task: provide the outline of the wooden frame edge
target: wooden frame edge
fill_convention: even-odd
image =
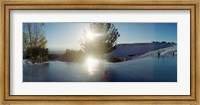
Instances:
[[[1,27],[0,36],[0,51],[1,49],[0,54],[0,73],[1,71],[0,76],[0,81],[1,79],[0,83],[0,87],[1,91],[0,92],[1,92],[0,97],[0,99],[1,97],[0,102],[4,102],[5,99],[4,94],[4,89],[5,91],[4,86],[4,77],[5,79],[4,74],[5,70],[4,66],[5,68],[5,64],[4,62],[5,58],[4,54],[5,56],[5,50],[4,52],[5,47],[4,46],[5,42],[4,37],[4,23],[5,25],[4,18],[5,20],[4,13],[4,3],[5,2],[1,1],[0,2],[1,8],[0,6],[1,12],[0,10],[1,14],[1,18],[0,22],[1,20],[0,29]]]
[[[63,99],[59,101],[66,101],[66,97],[60,97],[54,96],[56,97],[49,96],[45,96],[39,97],[43,99],[43,100],[34,99],[30,100],[30,99],[35,97],[33,96],[19,96],[22,97],[21,99],[17,96],[10,96],[9,93],[9,86],[8,82],[5,82],[4,84],[4,81],[8,81],[8,80],[4,78],[5,77],[9,77],[9,70],[4,71],[3,69],[10,69],[8,68],[9,62],[9,58],[5,58],[3,59],[7,61],[4,63],[3,63],[2,71],[0,72],[5,72],[5,76],[3,74],[3,79],[2,78],[4,88],[2,89],[4,94],[3,98],[4,102],[11,102],[28,101],[44,101],[47,99],[51,99],[48,101],[53,101],[60,100],[57,98],[61,98]],[[194,59],[190,62],[194,62],[191,64],[193,64],[191,73],[197,75],[196,73],[198,73],[197,68],[199,69],[199,67],[197,65],[198,59],[195,58],[196,55],[198,55],[198,53],[195,49],[195,48],[197,44],[197,39],[199,38],[195,39],[194,37],[197,37],[198,32],[199,32],[197,28],[198,28],[198,24],[195,23],[199,21],[198,20],[197,18],[199,17],[197,11],[198,13],[197,4],[199,3],[195,3],[195,4],[192,2],[193,3],[189,5],[192,5],[191,10],[194,12],[191,12],[191,16],[192,15],[194,19],[191,19],[191,27],[193,27],[194,31],[191,31],[191,35],[193,35],[192,39],[190,40],[195,41],[194,44],[192,42],[191,46],[193,46],[191,50],[192,50],[194,57],[191,57]],[[113,99],[115,100],[108,100],[111,101],[153,101],[163,102],[166,101],[178,101],[181,103],[180,101],[183,101],[191,103],[191,102],[194,103],[198,100],[196,96],[197,90],[196,84],[198,80],[194,79],[196,80],[192,80],[191,85],[194,85],[192,91],[191,92],[191,96],[188,96],[183,99],[177,97],[169,96],[174,98],[172,99],[170,99],[167,97],[162,98],[164,99],[158,100],[157,99],[159,96],[154,99],[148,99],[148,96],[147,99],[143,98],[144,99],[136,99],[136,100],[125,98],[127,99],[118,98],[120,97]],[[5,18],[3,19],[1,19],[2,24],[1,25],[1,29],[3,29],[2,33],[2,37],[5,38],[5,42],[9,41],[9,32],[7,31],[9,28],[9,20]],[[1,6],[2,11],[2,17],[4,16],[9,17],[9,13],[8,15],[10,9],[19,9],[23,6],[20,7],[21,4],[17,3],[18,7],[11,8],[14,6],[9,4],[15,3],[13,2],[6,3],[2,5],[4,6]],[[5,54],[9,54],[9,48],[1,53],[0,54],[5,55],[6,57],[10,56]],[[70,101],[83,101],[85,100],[81,97],[80,98],[79,96],[77,100],[69,99],[67,100]],[[99,98],[97,97],[99,96],[92,96],[88,98],[90,99],[89,100],[87,99],[84,101],[93,101],[95,97]],[[5,49],[9,47],[9,44],[4,45],[4,42],[2,42],[2,49]],[[71,5],[81,7],[77,9],[82,9],[84,8],[80,6],[82,5]],[[106,98],[104,99],[97,100],[95,101],[100,101],[100,100],[104,101],[108,101]],[[95,8],[91,5],[87,5],[87,6],[91,6],[91,9]],[[52,8],[51,6],[47,6],[44,8]],[[27,9],[27,7],[25,8],[21,8],[23,9]],[[4,37],[4,34],[6,34],[6,37]],[[97,7],[96,9],[101,9]],[[182,8],[184,9],[185,7],[180,7]],[[5,24],[7,26],[4,28]],[[4,19],[6,19],[5,23],[4,20]],[[98,6],[102,6],[104,5],[100,5]],[[32,8],[30,9],[34,9],[36,8]],[[25,5],[25,1],[24,4],[22,5]],[[76,98],[78,97],[77,96],[75,96]],[[181,8],[179,7],[177,7],[177,8]],[[184,3],[183,5],[185,5]],[[146,9],[148,9],[147,7]],[[5,68],[4,66],[5,64]],[[5,29],[5,32],[4,30]],[[196,76],[195,77],[196,79]]]
[[[83,0],[85,1],[81,0],[57,0],[59,1],[52,0],[48,0],[48,2],[44,0],[45,1],[37,0],[28,0],[28,3],[27,0],[4,0],[6,4],[67,4],[71,5],[69,4],[78,5],[82,5],[89,4],[87,5],[96,4],[105,5],[110,4],[114,5],[119,4],[138,4],[136,5],[141,4],[169,4],[175,5],[178,4],[196,4],[196,1],[198,0],[181,0],[183,1],[177,0],[140,0],[142,1],[134,0]]]
[[[200,2],[199,0],[196,6],[196,18],[195,16],[196,20],[196,47],[195,45],[196,51],[196,60],[195,58],[196,62],[195,60],[196,64],[195,66],[196,68],[196,81],[194,82],[198,83],[196,85],[196,100],[198,105],[200,105],[200,47],[197,46],[200,46],[200,12],[199,14],[200,10]]]
[[[7,100],[7,99],[10,95],[10,91],[9,93],[10,89],[10,18],[9,19],[6,17],[10,17],[10,12],[9,8],[8,10],[6,5],[5,4],[4,9],[5,21],[4,19],[5,24],[4,25],[5,29],[4,34],[5,32],[5,38],[4,38],[6,43],[5,43],[4,47],[5,46],[4,50],[5,52],[5,62],[4,60],[5,64],[5,68],[4,66],[5,70],[5,76],[4,81],[5,79],[5,85],[4,83],[5,87],[4,96],[5,96],[5,100]]]
[[[195,67],[196,63],[196,49],[195,51],[196,45],[196,35],[197,37],[196,32],[196,4],[191,10],[190,18],[191,18],[190,24],[191,28],[190,26],[191,31],[190,29],[191,33],[190,31],[191,36],[189,37],[191,37],[190,42],[191,40],[190,44],[191,43],[190,47],[191,45],[190,52],[191,50],[190,55],[191,53],[190,58],[191,59],[190,63],[191,61],[190,66],[191,71],[190,69],[190,71],[191,87],[190,86],[191,90],[191,97],[193,97],[196,101],[196,65]]]

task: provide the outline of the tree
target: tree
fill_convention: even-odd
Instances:
[[[120,35],[118,31],[115,27],[114,24],[108,23],[90,23],[89,29],[85,30],[84,31],[82,35],[83,36],[80,42],[82,50],[87,54],[94,56],[101,57],[102,57],[102,55],[111,51],[116,48],[117,43],[117,39]]]
[[[27,53],[26,52],[28,48],[28,34],[24,32],[23,33],[23,58],[26,58],[27,57]]]
[[[29,59],[33,62],[41,62],[47,59],[48,53],[48,49],[46,47],[47,40],[46,40],[44,28],[45,26],[45,24],[41,23],[27,23],[23,24],[23,46],[24,58],[28,58]]]
[[[25,23],[23,27],[24,28],[23,30],[23,34],[25,41],[26,39],[25,45],[26,43],[26,47],[32,48],[33,47],[40,47],[45,48],[46,46],[47,41],[45,36],[45,32],[44,30],[45,24],[43,23]]]

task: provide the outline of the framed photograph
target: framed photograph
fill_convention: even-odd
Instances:
[[[37,103],[42,104],[58,103],[73,104],[87,104],[90,102],[94,104],[140,104],[155,103],[159,104],[168,103],[178,103],[199,104],[199,61],[199,51],[198,47],[199,39],[199,1],[162,1],[158,2],[152,1],[102,1],[98,0],[94,2],[90,0],[82,1],[31,1],[18,1],[1,1],[1,54],[1,76],[2,82],[1,95],[3,104]]]

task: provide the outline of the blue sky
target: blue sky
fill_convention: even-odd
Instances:
[[[118,39],[118,44],[121,43],[140,43],[156,41],[162,41],[173,42],[177,42],[177,24],[175,23],[113,23],[118,30],[119,34],[120,32],[120,36]],[[80,45],[79,42],[81,38],[81,35],[85,29],[89,26],[89,23],[46,23],[45,26],[46,37],[48,42],[47,43],[47,47],[51,50],[57,50],[76,49],[80,49]]]

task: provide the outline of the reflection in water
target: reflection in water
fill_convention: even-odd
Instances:
[[[24,75],[23,79],[26,81],[39,81],[44,80],[45,82],[47,78],[49,78],[48,76],[49,72],[48,72],[50,68],[49,69],[50,64],[48,63],[43,63],[41,64],[26,65],[23,65],[23,70],[24,68],[23,75]]]
[[[102,65],[102,62],[92,57],[88,57],[84,63],[67,62],[55,61],[50,61],[45,63],[37,64],[24,64],[23,67],[23,82],[106,82],[104,81],[113,82],[177,82],[177,56],[174,56],[170,55],[168,56],[160,56],[159,60],[157,56],[153,57],[148,57],[122,62],[116,63],[104,62]]]
[[[86,62],[88,69],[89,74],[92,75],[93,75],[94,71],[97,69],[99,62],[98,60],[91,57],[88,57]]]

